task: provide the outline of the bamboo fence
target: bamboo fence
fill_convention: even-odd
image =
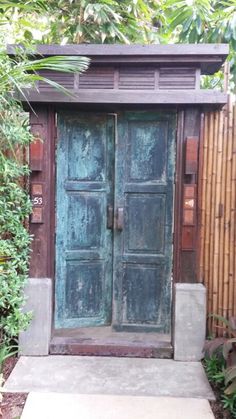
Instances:
[[[199,279],[206,285],[208,296],[208,314],[217,314],[226,318],[236,316],[236,102],[230,95],[228,103],[222,111],[205,112],[204,117],[202,159],[202,167],[200,175],[200,195],[199,199],[200,207],[200,260]],[[209,316],[208,321],[208,333],[212,335],[222,335],[222,323]]]

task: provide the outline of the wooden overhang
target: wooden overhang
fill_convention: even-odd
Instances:
[[[216,90],[200,89],[200,74],[213,74],[221,68],[229,52],[228,44],[192,44],[150,45],[127,45],[82,44],[78,45],[39,45],[35,54],[46,57],[56,55],[88,56],[91,60],[89,69],[83,75],[50,71],[42,71],[41,74],[59,83],[71,93],[67,95],[43,82],[39,82],[37,88],[26,91],[27,100],[32,103],[63,103],[110,104],[165,104],[170,105],[199,104],[221,106],[225,104],[227,100],[226,94]],[[8,46],[9,55],[14,55],[14,46]],[[21,98],[24,103],[26,98]]]

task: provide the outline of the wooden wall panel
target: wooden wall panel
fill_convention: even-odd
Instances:
[[[53,111],[49,108],[45,107],[35,106],[34,111],[30,115],[31,130],[37,139],[42,145],[42,155],[35,154],[35,159],[40,158],[41,165],[34,164],[36,163],[30,159],[31,166],[30,187],[31,197],[33,204],[33,214],[31,215],[29,225],[30,233],[33,237],[32,244],[32,254],[30,262],[30,277],[53,277],[54,263],[54,162],[54,115]]]
[[[198,235],[198,220],[196,216],[197,202],[195,198],[193,207],[194,215],[194,221],[191,226],[185,226],[184,215],[186,209],[184,203],[185,202],[184,191],[186,188],[191,186],[195,189],[197,189],[197,172],[194,174],[189,174],[187,167],[187,160],[188,156],[186,152],[188,142],[193,140],[197,142],[197,158],[198,156],[199,141],[200,139],[201,115],[199,109],[189,107],[189,108],[185,110],[183,133],[183,155],[182,178],[182,194],[181,198],[182,206],[181,214],[182,234],[181,232],[182,240],[180,262],[180,274],[179,281],[182,282],[191,283],[197,282],[197,257]]]
[[[200,232],[200,249],[199,280],[206,285],[208,293],[208,314],[218,314],[227,318],[236,315],[236,193],[236,105],[230,97],[228,103],[222,111],[206,112],[204,120],[203,148],[202,163],[200,177],[200,217],[201,221]],[[209,317],[208,322],[209,333],[221,335],[222,331],[220,323]]]

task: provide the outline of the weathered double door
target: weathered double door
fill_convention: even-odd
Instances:
[[[72,328],[94,326],[111,325],[118,330],[155,330],[163,332],[169,332],[170,322],[172,254],[173,192],[174,173],[175,115],[170,113],[144,112],[127,112],[115,114],[61,111],[58,115],[56,222],[56,269],[55,324],[56,328]]]

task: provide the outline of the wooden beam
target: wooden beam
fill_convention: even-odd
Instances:
[[[194,90],[196,91],[178,90],[152,91],[135,90],[137,91],[129,90],[124,91],[118,90],[84,90],[84,89],[78,92],[66,95],[58,91],[52,92],[44,92],[40,93],[35,90],[29,91],[25,93],[30,103],[70,103],[74,104],[79,103],[91,103],[104,104],[108,103],[113,104],[184,104],[224,105],[227,101],[227,94],[214,90]],[[26,102],[25,98],[21,96],[20,100]]]
[[[109,63],[116,63],[128,65],[130,64],[141,65],[145,63],[153,64],[164,63],[171,66],[178,64],[194,65],[201,69],[202,74],[212,74],[219,70],[229,53],[229,46],[226,44],[180,44],[158,45],[134,45],[102,44],[81,44],[79,45],[37,45],[34,55],[30,50],[29,55],[51,56],[58,55],[69,56],[73,55],[78,56],[87,56],[91,58],[92,64],[99,64],[103,65]],[[8,45],[7,51],[9,55],[15,55],[16,49],[16,45]]]
[[[229,48],[228,44],[172,44],[162,45],[158,44],[154,45],[139,45],[135,44],[131,45],[109,44],[94,44],[58,45],[53,44],[49,45],[38,45],[36,50],[39,54],[46,55],[76,55],[99,56],[112,56],[116,55],[123,56],[145,55],[152,56],[164,56],[168,55],[177,56],[183,55],[194,56],[202,55],[207,56],[214,55],[227,56],[229,52]],[[15,45],[8,45],[8,54],[14,54],[15,49]]]

